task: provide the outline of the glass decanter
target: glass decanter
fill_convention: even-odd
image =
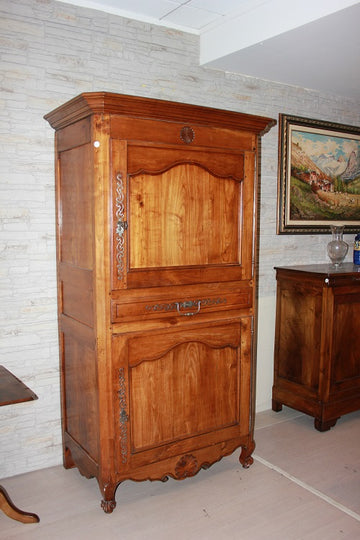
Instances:
[[[331,225],[330,227],[332,235],[332,240],[328,243],[327,248],[328,255],[333,265],[340,266],[344,260],[347,254],[349,247],[347,243],[343,240],[343,236],[344,226],[339,226]]]

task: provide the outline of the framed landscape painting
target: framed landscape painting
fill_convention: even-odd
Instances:
[[[345,225],[345,232],[360,232],[360,127],[351,126],[287,115],[279,114],[279,157],[278,180],[278,211],[277,234],[298,234],[329,233],[329,225]]]

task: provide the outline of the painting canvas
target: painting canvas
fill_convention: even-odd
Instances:
[[[360,128],[322,121],[284,115],[280,115],[279,122],[280,131],[279,142],[278,228],[278,233],[302,233],[329,232],[329,226],[336,224],[345,226],[345,232],[360,231]]]

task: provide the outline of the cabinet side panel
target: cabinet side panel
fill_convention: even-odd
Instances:
[[[90,134],[90,121],[85,120],[77,124],[71,125],[57,132],[56,137],[58,157],[57,162],[57,199],[58,257],[59,325],[61,349],[62,404],[65,457],[69,449],[75,462],[85,475],[90,473],[82,464],[84,458],[99,461],[98,398],[98,388],[94,331],[94,208],[92,150],[89,140]],[[71,463],[65,459],[65,463]]]
[[[91,149],[89,144],[62,152],[59,156],[60,162],[60,184],[61,202],[59,210],[59,225],[61,230],[60,253],[60,261],[85,269],[91,269],[93,258],[93,240],[94,236],[93,225],[93,183],[91,165]]]
[[[98,460],[98,429],[97,422],[98,412],[96,360],[93,335],[91,330],[77,323],[63,321],[63,344],[65,361],[63,369],[64,387],[64,393],[66,416],[64,422],[64,429],[79,446],[93,459]]]
[[[94,250],[94,225],[93,178],[91,162],[92,157],[90,144],[77,145],[73,142],[73,148],[58,153],[57,191],[58,195],[57,213],[58,231],[58,269],[59,291],[59,313],[92,327],[94,326],[93,256]],[[66,134],[61,132],[57,134],[58,140],[63,143],[71,144],[72,136],[76,138],[79,130],[78,126],[70,126],[63,130]]]
[[[93,313],[93,293],[92,272],[67,265],[61,264],[59,268],[60,291],[61,299],[61,305],[62,313],[93,328],[94,321]]]
[[[57,132],[56,136],[57,146],[57,150],[61,152],[68,149],[80,146],[87,143],[91,140],[91,121],[89,117],[69,126],[63,128]]]
[[[278,325],[281,329],[277,336],[278,344],[277,358],[278,376],[285,379],[315,390],[319,384],[319,365],[320,353],[322,297],[318,294],[306,294],[302,289],[285,285],[280,288],[280,304]]]

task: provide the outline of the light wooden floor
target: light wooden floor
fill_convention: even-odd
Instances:
[[[311,418],[285,408],[283,412],[275,413],[268,411],[257,415],[255,462],[249,470],[242,469],[238,461],[239,451],[192,478],[179,482],[124,482],[117,490],[117,507],[113,514],[105,515],[99,506],[100,494],[96,480],[86,480],[75,470],[65,470],[60,466],[6,479],[1,482],[19,508],[39,514],[40,524],[22,524],[0,514],[0,539],[59,539],[184,540],[221,540],[225,539],[250,540],[360,540],[360,412],[347,415],[341,418],[333,429],[325,433],[315,431]]]

